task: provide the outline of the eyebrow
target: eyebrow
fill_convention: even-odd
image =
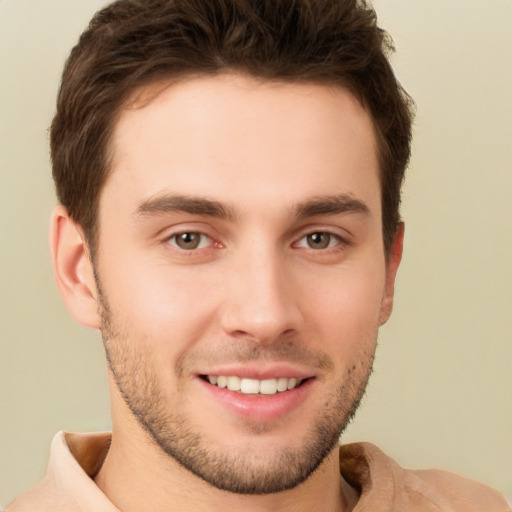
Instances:
[[[154,196],[140,203],[136,211],[136,217],[148,217],[170,213],[184,213],[209,216],[232,221],[237,217],[233,209],[221,202],[202,197],[177,194],[167,193]],[[298,204],[294,209],[294,213],[297,218],[304,218],[322,215],[331,215],[349,213],[360,213],[370,215],[370,210],[364,202],[347,194],[317,197]]]
[[[295,215],[299,218],[304,218],[322,215],[331,215],[349,213],[358,213],[366,215],[370,215],[370,210],[366,203],[347,194],[340,194],[331,196],[319,197],[303,202],[296,206],[295,211]]]
[[[136,213],[136,217],[147,217],[151,216],[178,212],[215,217],[232,221],[235,217],[234,211],[230,208],[222,203],[207,198],[175,194],[160,194],[152,197],[142,202],[137,208]]]

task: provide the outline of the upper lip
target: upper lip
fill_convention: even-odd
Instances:
[[[198,372],[198,375],[213,376],[236,376],[241,378],[245,378],[261,380],[281,378],[288,378],[307,379],[315,376],[314,372],[308,371],[286,363],[271,363],[266,365],[239,364],[225,365],[213,367],[207,370]]]

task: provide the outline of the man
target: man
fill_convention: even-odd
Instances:
[[[405,471],[373,445],[338,446],[339,436],[356,411],[371,371],[378,329],[391,314],[395,276],[400,262],[404,229],[399,217],[400,186],[409,156],[411,114],[409,98],[397,83],[385,57],[386,41],[369,6],[357,2],[270,1],[120,1],[97,13],[66,65],[51,135],[54,176],[60,202],[52,218],[52,253],[57,283],[72,317],[85,326],[101,329],[109,368],[113,423],[112,435],[60,434],[54,439],[48,477],[7,510],[219,510],[227,507],[246,510],[508,510],[501,497],[492,490],[447,473]]]

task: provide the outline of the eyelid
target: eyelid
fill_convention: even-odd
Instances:
[[[297,237],[296,235],[295,240],[301,239],[308,235],[316,233],[325,233],[336,237],[342,241],[346,243],[350,243],[354,236],[350,231],[343,227],[335,225],[329,224],[316,223],[312,223],[304,226],[297,230]]]

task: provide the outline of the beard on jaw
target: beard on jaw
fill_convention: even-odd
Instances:
[[[226,453],[210,445],[194,423],[183,414],[170,409],[157,378],[157,373],[150,353],[145,353],[123,327],[111,309],[96,277],[99,304],[102,321],[101,331],[108,363],[118,388],[126,404],[140,425],[158,447],[182,466],[212,486],[232,493],[257,495],[281,492],[295,487],[305,481],[321,464],[338,443],[341,434],[353,418],[363,396],[372,370],[373,354],[363,353],[357,367],[348,372],[326,399],[299,449],[285,448],[279,450],[270,458],[247,446],[238,454]],[[322,369],[335,368],[329,357],[323,353],[311,352],[291,339],[266,348],[242,345],[227,356],[217,354],[213,357],[223,361],[227,357],[240,362],[252,360],[275,360],[302,361],[311,364],[311,356],[315,361],[316,366]],[[177,363],[176,376],[183,375],[189,361],[186,356]],[[255,435],[262,434],[268,429],[254,423],[252,430]]]

